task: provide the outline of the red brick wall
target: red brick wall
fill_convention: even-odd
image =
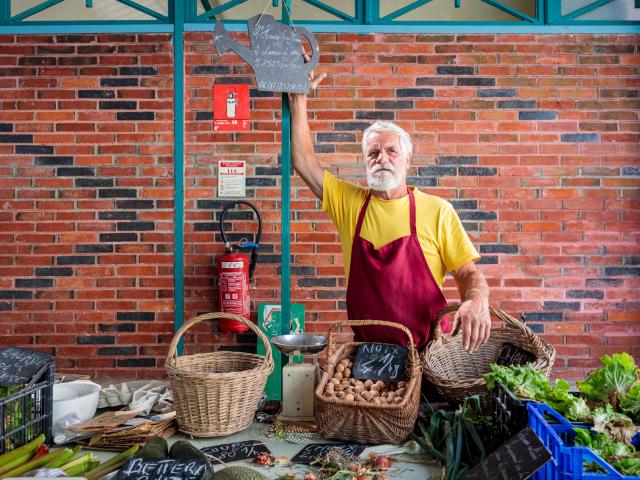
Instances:
[[[557,346],[557,374],[574,379],[596,364],[600,354],[625,350],[640,358],[639,250],[638,62],[636,35],[385,35],[317,34],[322,54],[320,70],[331,74],[310,104],[316,150],[322,162],[341,176],[358,181],[363,175],[359,150],[362,128],[375,119],[395,120],[411,133],[415,144],[411,182],[452,201],[483,257],[481,267],[492,287],[492,304],[514,315],[525,313],[531,327]],[[108,376],[159,376],[172,330],[172,186],[172,62],[170,38],[165,35],[0,36],[0,203],[0,308],[3,312],[0,343],[34,344],[55,354],[58,368]],[[216,166],[220,159],[242,159],[248,162],[247,197],[261,209],[264,221],[261,256],[251,294],[256,303],[278,303],[280,289],[280,97],[252,90],[252,132],[214,134],[212,126],[212,83],[253,83],[252,71],[233,54],[215,55],[211,32],[186,34],[185,247],[185,318],[217,308],[213,260],[223,249],[216,229],[224,200],[216,198]],[[344,279],[339,246],[333,226],[306,187],[294,177],[291,195],[292,302],[305,303],[308,329],[323,332],[335,320],[344,318]],[[254,349],[251,334],[236,338],[218,333],[215,325],[203,325],[188,336],[204,351],[213,347]],[[252,229],[251,214],[237,214],[230,231],[240,236]],[[445,292],[452,301],[458,296],[450,280]]]

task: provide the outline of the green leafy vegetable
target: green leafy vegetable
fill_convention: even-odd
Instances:
[[[630,387],[638,381],[639,370],[635,364],[634,359],[627,353],[616,353],[611,356],[603,355],[600,359],[603,366],[589,375],[585,381],[578,381],[577,386],[581,393],[589,400],[600,402],[608,401],[617,409],[619,399],[625,395]]]
[[[575,435],[574,444],[578,446],[584,446],[589,448],[599,456],[611,464],[611,466],[624,475],[637,475],[640,471],[640,453],[636,452],[634,448],[621,442],[617,442],[608,435],[600,433],[591,435],[587,429],[574,428]],[[593,466],[587,468],[593,470]]]
[[[506,366],[495,364],[491,364],[491,371],[483,376],[489,390],[493,390],[495,386],[496,381],[500,381],[507,388],[519,397],[524,398],[535,399],[536,394],[549,390],[549,382],[543,373],[535,370],[530,363],[523,365],[510,365]]]
[[[553,388],[543,373],[535,370],[531,364],[502,366],[492,363],[490,373],[483,375],[489,389],[493,389],[496,381],[500,381],[507,388],[520,398],[526,398],[546,403],[570,420],[574,421],[585,420],[590,416],[590,410],[584,399],[575,396],[570,393],[570,384],[563,380],[557,380]]]
[[[640,426],[635,426],[630,418],[625,415],[615,412],[609,403],[604,407],[596,408],[593,413],[594,431],[598,433],[603,433],[608,435],[615,440],[630,445],[634,436],[640,431]]]
[[[625,414],[632,418],[635,422],[640,423],[640,384],[636,384],[636,385],[629,389],[625,395],[620,399],[619,406],[621,411]]]

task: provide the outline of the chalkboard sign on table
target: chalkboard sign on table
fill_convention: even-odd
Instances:
[[[309,81],[308,74],[318,62],[319,56],[319,49],[316,39],[307,28],[298,26],[294,27],[286,25],[276,20],[269,14],[255,15],[248,20],[248,31],[250,39],[251,49],[245,47],[231,38],[221,21],[216,22],[214,32],[215,47],[220,55],[231,49],[251,66],[256,76],[257,90],[277,92],[307,93],[309,89]],[[301,36],[306,37],[311,45],[312,51],[311,60],[305,64]]]
[[[29,382],[35,374],[44,366],[52,362],[51,356],[47,353],[11,346],[0,349],[0,385],[7,387],[11,387],[21,385]]]
[[[177,460],[171,459],[155,460],[140,458],[133,458],[122,467],[119,471],[116,480],[209,480],[212,476],[212,472],[205,462],[199,459],[187,460]]]
[[[506,342],[502,344],[502,346],[495,363],[499,365],[523,365],[530,362],[534,362],[536,358],[535,354],[512,343]]]
[[[344,455],[357,457],[366,447],[366,445],[360,444],[336,443],[332,444],[311,444],[307,445],[290,460],[294,463],[303,464],[310,464],[322,457],[332,450],[335,449],[339,449]]]
[[[206,447],[200,450],[210,459],[212,464],[228,463],[256,458],[259,454],[271,454],[270,450],[261,442],[257,440],[250,440]]]
[[[463,479],[468,480],[525,480],[547,463],[551,459],[551,455],[539,438],[530,427],[526,427],[512,437],[470,471]]]
[[[404,346],[376,343],[362,343],[357,346],[352,372],[352,376],[359,379],[384,380],[383,381],[397,382],[408,379],[407,364],[409,349]]]

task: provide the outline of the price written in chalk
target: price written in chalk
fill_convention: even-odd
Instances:
[[[10,387],[24,384],[30,381],[36,372],[45,365],[52,361],[51,356],[46,353],[12,346],[0,349],[0,385]]]
[[[366,379],[396,382],[408,379],[407,370],[407,363],[409,351],[407,347],[395,345],[376,343],[361,343],[357,348],[352,371],[353,376],[359,379]]]
[[[200,450],[210,459],[212,464],[226,463],[256,458],[258,455],[271,453],[269,449],[262,443],[256,440],[250,440],[239,442],[206,447]]]
[[[310,464],[320,459],[332,450],[338,449],[343,455],[357,457],[364,450],[366,446],[362,444],[349,444],[344,443],[340,444],[310,444],[306,446],[291,459],[292,463],[305,464]]]

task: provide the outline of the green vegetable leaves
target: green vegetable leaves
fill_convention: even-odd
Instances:
[[[628,390],[626,394],[620,399],[619,406],[621,411],[633,419],[636,423],[640,423],[640,384],[637,384]]]
[[[570,386],[565,380],[557,380],[553,388],[544,374],[533,369],[532,364],[503,366],[491,364],[492,371],[484,376],[488,388],[493,389],[496,381],[500,381],[511,391],[520,398],[526,398],[546,403],[572,421],[584,420],[590,416],[590,410],[584,399],[575,396],[569,393]]]
[[[608,435],[600,433],[591,435],[587,429],[579,428],[574,428],[575,435],[574,444],[578,446],[584,446],[589,448],[600,457],[608,461],[612,467],[624,475],[636,475],[640,474],[640,453],[637,453],[633,447],[621,442],[617,442]]]
[[[638,381],[638,370],[635,364],[633,357],[626,353],[618,353],[611,356],[605,355],[600,358],[603,366],[589,375],[585,381],[578,381],[577,386],[581,393],[589,400],[600,402],[608,401],[617,409],[619,399],[624,396],[629,388]]]

